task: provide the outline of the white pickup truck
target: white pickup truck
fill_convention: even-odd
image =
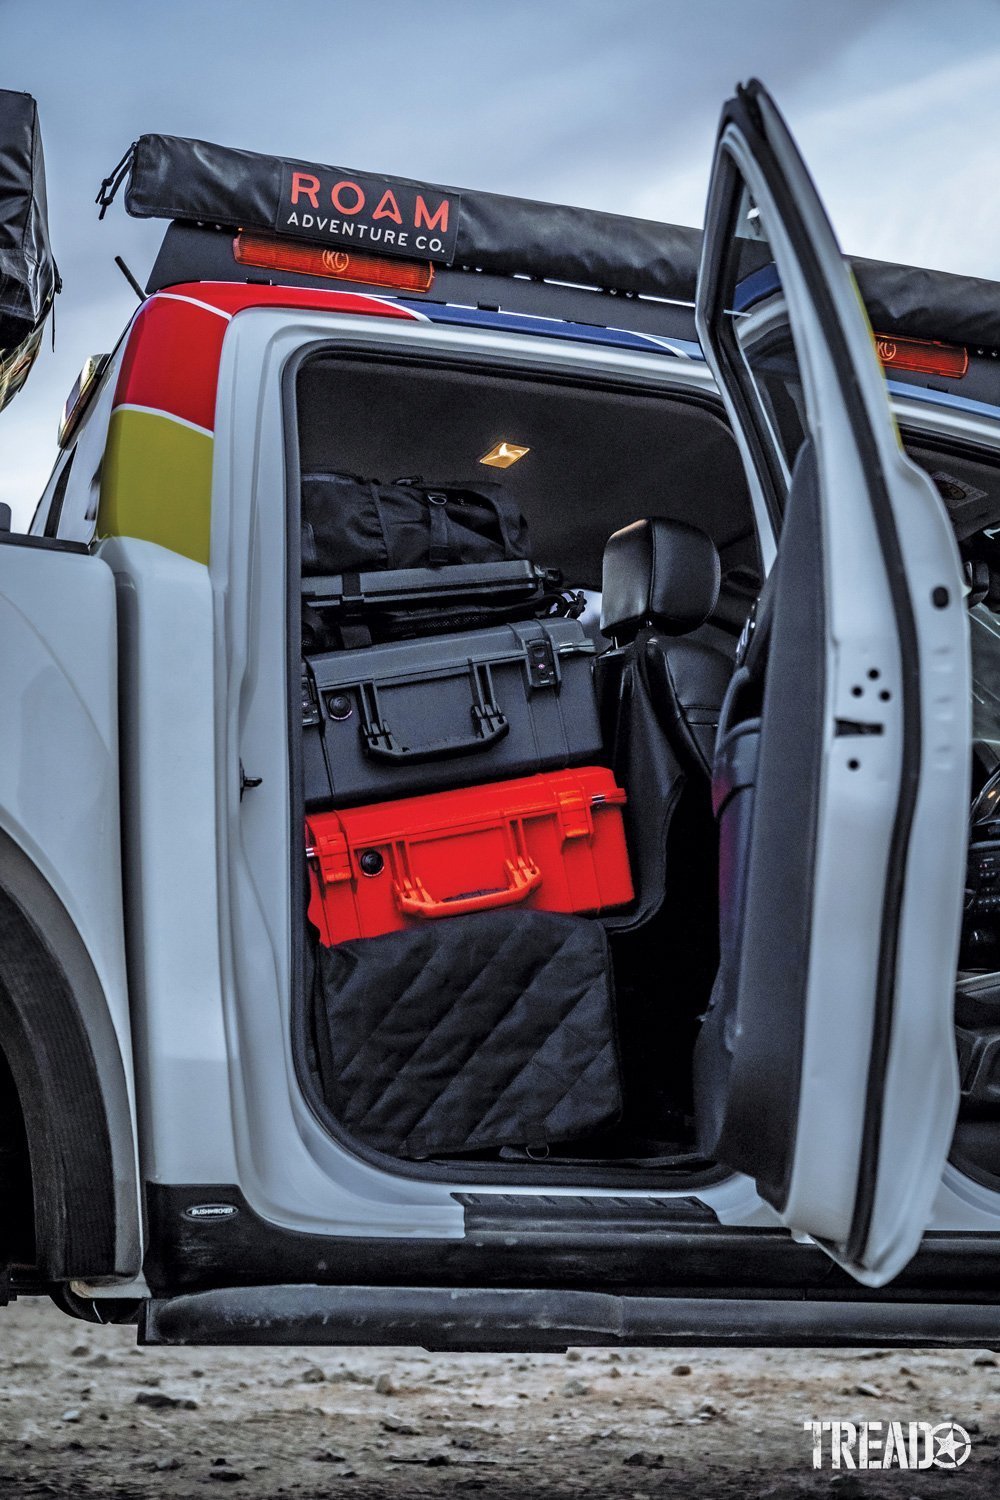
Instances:
[[[1000,1195],[1000,813],[993,823],[1000,766],[1000,402],[998,288],[952,276],[845,260],[788,131],[764,89],[752,83],[724,106],[704,233],[146,136],[121,165],[129,210],[171,220],[140,304],[113,352],[91,361],[66,406],[57,460],[27,535],[0,534],[0,1285],[5,1297],[48,1294],[81,1319],[136,1322],[145,1343],[384,1343],[522,1350],[581,1344],[810,1343],[997,1344]],[[530,522],[537,561],[585,595],[594,654],[641,678],[672,757],[669,778],[629,786],[631,839],[655,838],[676,803],[656,921],[612,935],[624,1106],[616,1127],[587,1140],[415,1159],[378,1150],[337,1113],[317,1071],[303,836],[300,499],[302,472],[462,475],[499,450],[498,475]],[[637,597],[597,620],[607,539],[639,521]],[[706,538],[718,568],[710,595],[658,541],[689,529]],[[429,1033],[410,1042],[440,1075],[450,1067]]]

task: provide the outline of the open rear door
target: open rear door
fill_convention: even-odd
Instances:
[[[753,487],[777,537],[777,553],[723,711],[714,790],[721,838],[722,966],[696,1056],[697,1109],[703,1150],[750,1177],[792,1230],[814,1238],[859,1280],[879,1286],[898,1273],[917,1249],[947,1157],[959,1098],[952,1013],[964,872],[970,765],[968,632],[961,563],[946,512],[931,480],[909,461],[901,448],[866,315],[810,177],[776,108],[759,84],[750,84],[724,110],[709,196],[698,300],[699,335],[726,399]]]

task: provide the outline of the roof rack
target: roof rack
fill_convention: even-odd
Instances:
[[[519,275],[511,277],[446,267],[437,270],[432,288],[423,293],[399,292],[408,305],[442,304],[489,313],[511,313],[526,317],[605,329],[619,329],[650,337],[659,342],[697,343],[693,306]],[[272,284],[357,292],[370,295],[387,296],[385,289],[355,277],[350,267],[334,281],[303,272],[253,269],[235,260],[233,232],[173,221],[168,227],[144,288],[150,294],[181,284],[201,281]]]

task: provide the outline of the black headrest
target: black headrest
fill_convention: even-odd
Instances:
[[[603,558],[602,633],[620,643],[631,640],[643,625],[650,624],[667,634],[681,635],[696,629],[713,613],[718,599],[721,574],[718,550],[706,532],[685,522],[653,516],[633,523],[613,534],[606,544]]]

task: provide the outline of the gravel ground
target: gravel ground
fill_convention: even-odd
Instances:
[[[0,1498],[73,1497],[113,1500],[174,1500],[217,1493],[221,1485],[249,1500],[459,1496],[481,1491],[492,1500],[574,1496],[724,1500],[805,1497],[1000,1497],[1000,1358],[984,1352],[828,1352],[572,1351],[567,1355],[430,1355],[417,1350],[137,1350],[132,1328],[99,1328],[69,1320],[47,1303],[28,1300],[0,1312]],[[972,1434],[972,1456],[958,1471],[814,1472],[808,1419],[940,1422],[953,1417]]]

